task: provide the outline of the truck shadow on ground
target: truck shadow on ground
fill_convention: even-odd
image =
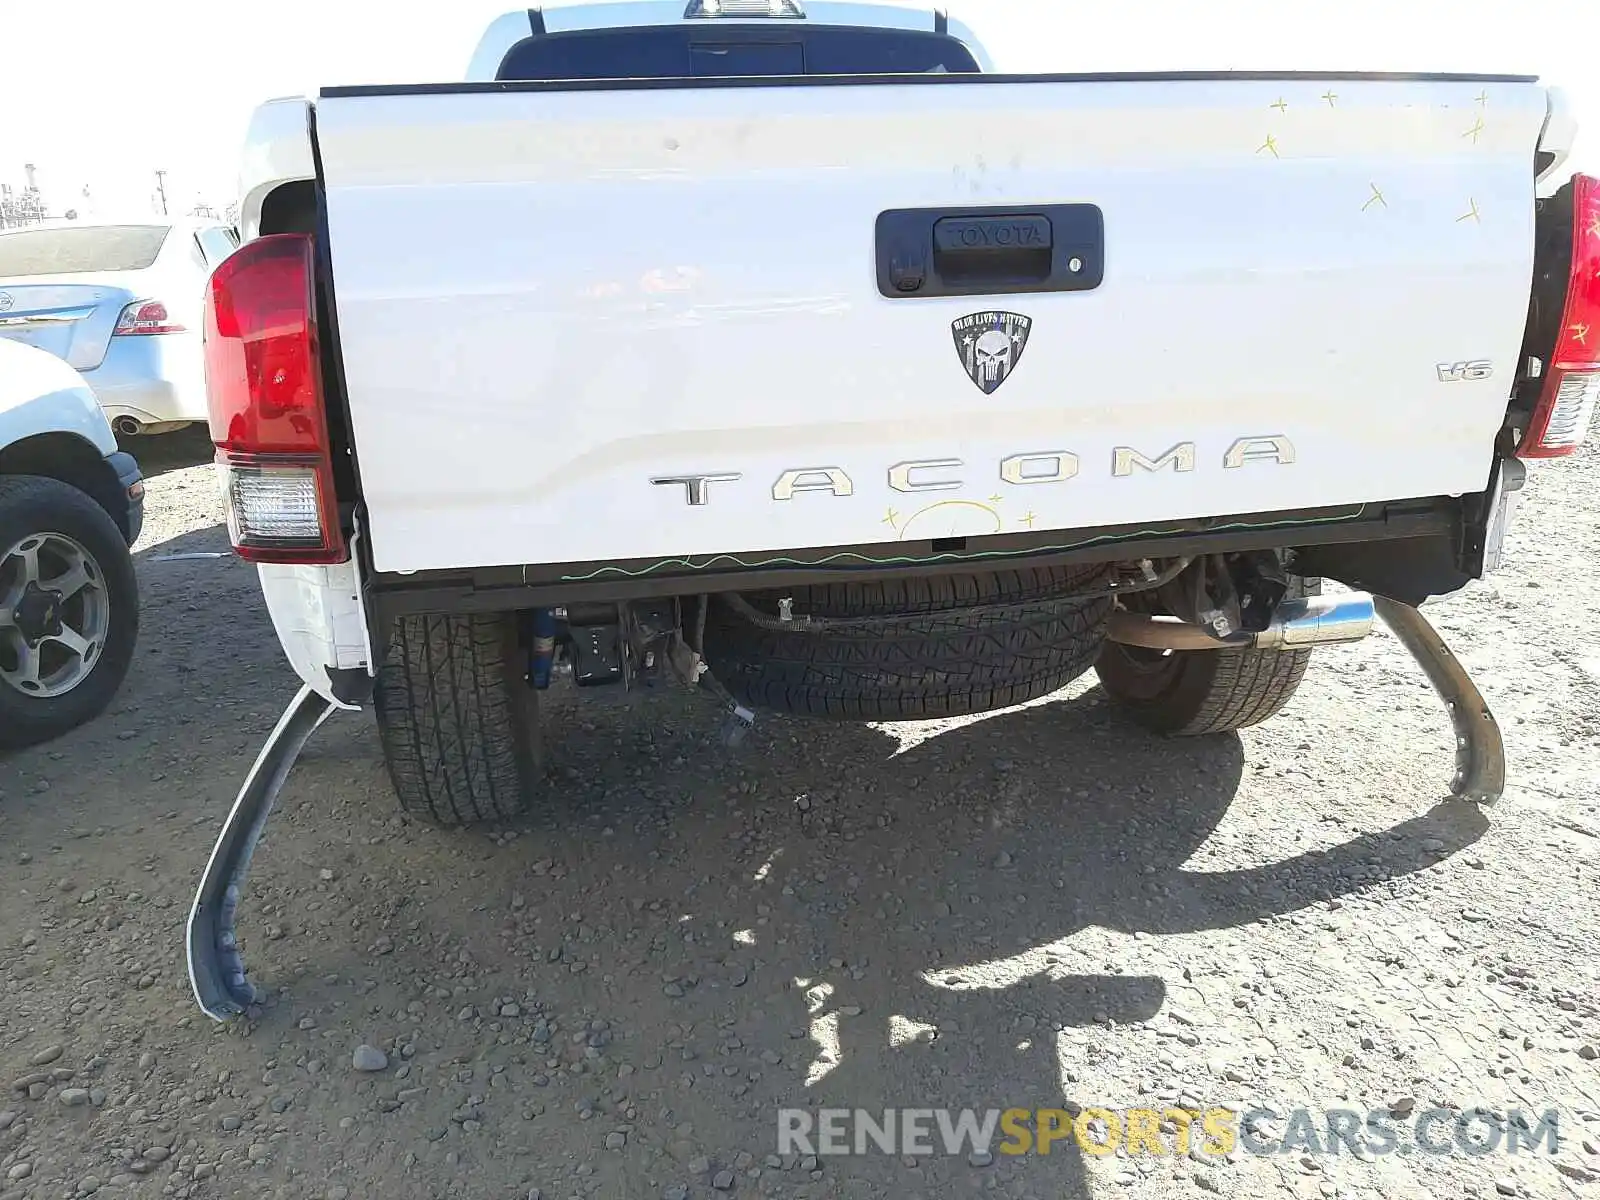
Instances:
[[[1478,809],[1447,803],[1393,828],[1248,869],[1207,871],[1182,866],[1214,833],[1240,788],[1244,754],[1237,736],[1160,743],[1125,724],[1092,693],[1084,702],[1047,704],[957,727],[886,759],[886,737],[864,728],[827,731],[813,761],[851,763],[849,785],[807,795],[798,835],[772,841],[764,863],[792,855],[804,865],[791,884],[800,897],[832,888],[806,884],[821,841],[830,876],[863,881],[859,904],[809,901],[787,926],[758,933],[758,950],[786,939],[790,949],[776,965],[785,979],[802,980],[813,1061],[802,1107],[1000,1109],[1105,1105],[1135,1096],[1134,1079],[1117,1096],[1075,1095],[1068,1061],[1097,1041],[1095,1030],[1151,1020],[1166,1002],[1168,981],[1154,976],[1099,973],[1094,937],[1085,949],[1074,944],[1079,933],[1170,935],[1239,927],[1428,867],[1476,840],[1488,826]],[[1056,1196],[1088,1195],[1079,1154],[1066,1142],[1018,1167],[1022,1178]],[[918,1164],[934,1194],[943,1194],[966,1165],[959,1160]],[[880,832],[844,841],[852,810],[888,811]],[[872,945],[871,984],[855,981],[853,944]],[[903,1165],[879,1161],[880,1182],[892,1187]],[[893,880],[873,898],[865,894],[874,876]],[[839,1173],[871,1169],[870,1161],[849,1159]]]
[[[480,989],[488,973],[507,994],[540,993],[552,1006],[601,1013],[639,1045],[701,1046],[681,1063],[671,1108],[713,1144],[763,1155],[778,1147],[779,1109],[1033,1109],[1127,1103],[1139,1081],[1127,1078],[1119,1095],[1077,1094],[1070,1061],[1092,1055],[1113,1027],[1152,1020],[1182,980],[1107,970],[1107,938],[1226,930],[1287,913],[1427,868],[1476,841],[1488,827],[1480,811],[1448,802],[1392,827],[1249,868],[1212,870],[1184,866],[1213,836],[1240,790],[1245,756],[1238,736],[1165,742],[1127,725],[1094,691],[946,729],[910,746],[874,727],[764,720],[744,752],[731,757],[712,744],[716,712],[692,700],[660,698],[617,711],[579,709],[554,756],[559,786],[544,813],[513,840],[468,840],[474,896],[492,908],[518,896],[504,921],[460,904],[458,879],[444,895],[423,888],[397,904],[382,928],[459,938]],[[981,1191],[992,1172],[1018,1196],[1085,1197],[1090,1190],[1082,1155],[1067,1141],[1050,1153],[972,1166],[964,1156],[872,1154],[823,1160],[832,1194],[944,1195]],[[348,758],[343,747],[313,739],[307,768]],[[727,1067],[743,1081],[736,1103],[718,1091]],[[302,975],[297,1005],[327,989]],[[582,921],[557,932],[552,915],[579,913]],[[580,961],[590,969],[574,979],[562,969]]]

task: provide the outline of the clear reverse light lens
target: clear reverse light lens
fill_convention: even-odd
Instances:
[[[223,464],[230,536],[234,546],[286,550],[320,547],[324,543],[317,467],[311,466],[280,466],[264,467]]]
[[[1584,441],[1593,414],[1600,397],[1600,371],[1567,372],[1560,381],[1548,423],[1538,442],[1540,448],[1548,450],[1578,446]]]

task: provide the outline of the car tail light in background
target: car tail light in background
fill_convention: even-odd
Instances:
[[[1550,365],[1526,433],[1516,452],[1522,458],[1550,458],[1574,453],[1584,439],[1600,394],[1600,180],[1584,175],[1573,176],[1573,217],[1571,263],[1563,312]]]
[[[218,266],[210,278],[205,311],[204,352],[211,434],[224,484],[231,539],[241,557],[254,562],[337,563],[347,558],[334,491],[331,452],[322,389],[313,297],[312,241],[304,234],[266,235],[243,246]]]
[[[122,310],[112,336],[151,335],[185,332],[184,326],[171,320],[167,308],[162,302],[154,300],[139,300],[128,305]]]

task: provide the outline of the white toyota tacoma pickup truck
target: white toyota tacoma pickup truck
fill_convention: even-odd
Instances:
[[[1269,718],[1290,700],[1316,646],[1361,638],[1382,614],[1448,701],[1458,736],[1457,793],[1486,802],[1503,790],[1503,756],[1489,709],[1415,607],[1493,569],[1527,461],[1574,451],[1600,394],[1600,183],[1556,178],[1575,131],[1560,95],[1526,76],[1245,73],[996,75],[970,31],[941,12],[806,0],[665,0],[520,11],[494,22],[463,84],[333,88],[259,109],[244,157],[240,249],[213,274],[205,338],[212,424],[237,552],[258,564],[271,616],[304,687],[267,744],[220,837],[190,919],[191,970],[201,1006],[221,1018],[252,1002],[233,927],[248,856],[285,774],[314,726],[337,708],[372,708],[403,810],[445,824],[512,819],[541,796],[539,697],[550,685],[625,688],[672,675],[722,698],[736,736],[760,710],[869,722],[976,713],[1050,694],[1090,669],[1131,718],[1170,735],[1231,731]]]

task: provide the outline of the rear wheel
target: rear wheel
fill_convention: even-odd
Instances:
[[[1094,662],[1112,606],[1104,592],[1108,565],[836,584],[745,597],[761,613],[777,614],[781,598],[791,598],[796,615],[843,621],[866,618],[862,624],[817,630],[764,628],[715,598],[706,630],[706,657],[717,679],[744,705],[799,715],[850,720],[910,720],[980,713],[1025,702],[1056,691],[1084,673]]]
[[[1193,736],[1233,731],[1259,724],[1278,714],[1294,696],[1309,664],[1312,650],[1289,651],[1248,649],[1164,651],[1107,642],[1103,646],[1094,668],[1107,694],[1139,723],[1152,730],[1174,736]],[[1320,594],[1320,580],[1291,580],[1290,597]]]
[[[526,684],[513,614],[444,616],[404,616],[394,621],[384,662],[377,675],[374,702],[384,755],[400,806],[409,815],[446,827],[506,821],[523,815],[543,787],[536,693]]]
[[[138,588],[125,538],[109,515],[85,492],[55,479],[29,476],[0,477],[0,748],[17,748],[54,738],[97,716],[117,693],[131,662],[138,631]]]

